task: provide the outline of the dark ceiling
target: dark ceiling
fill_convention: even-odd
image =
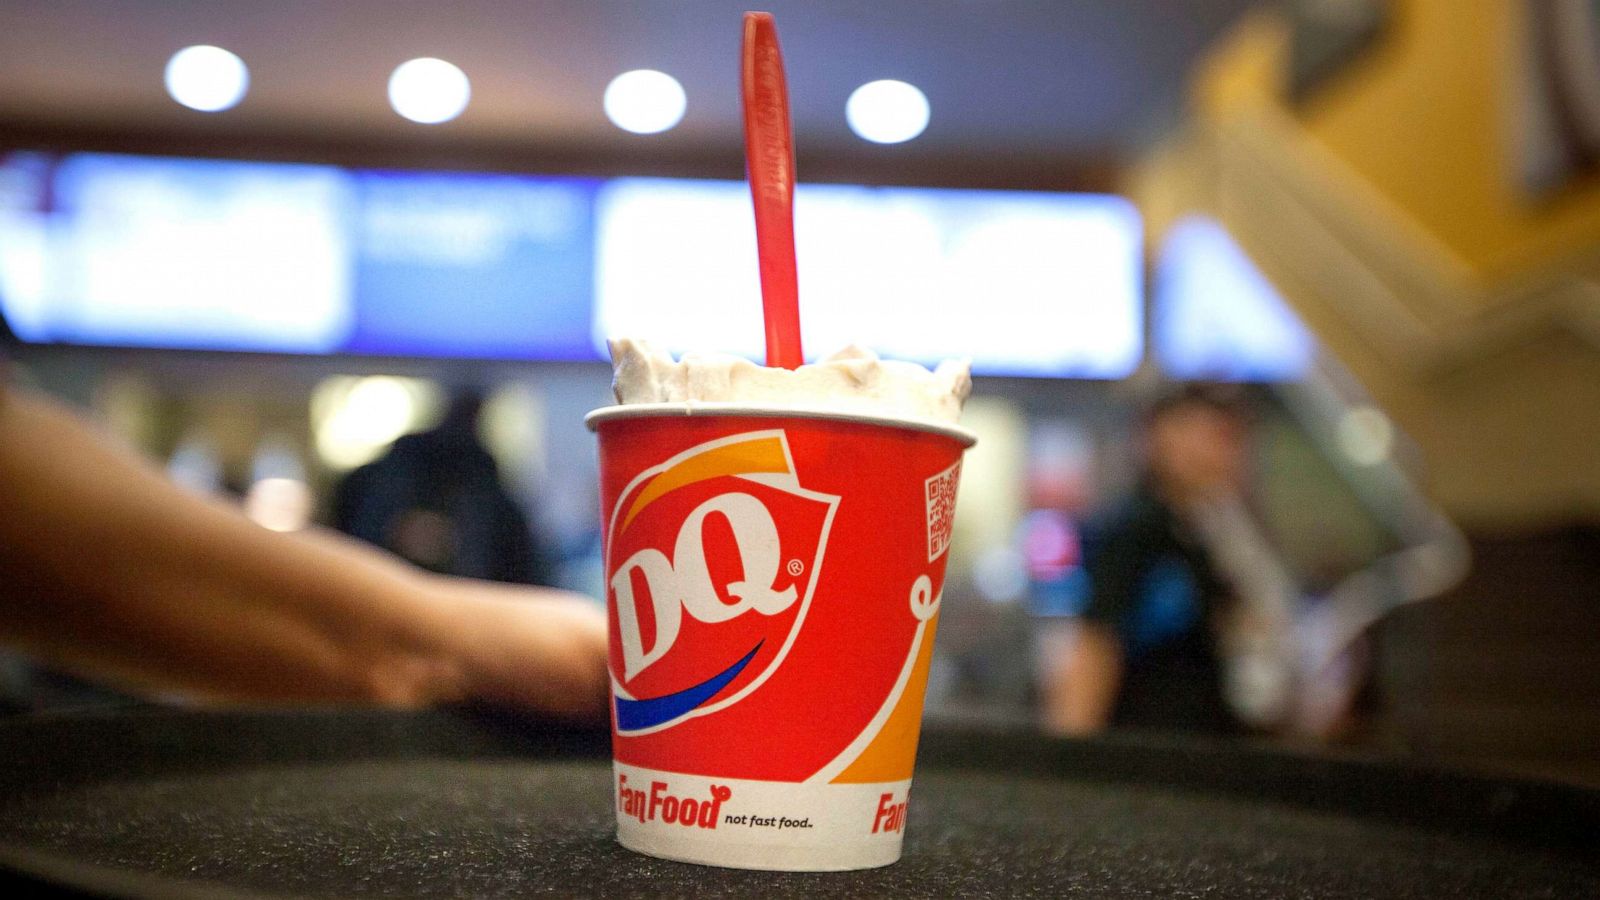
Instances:
[[[650,167],[649,159],[719,170],[739,164],[738,63],[741,3],[724,0],[519,0],[376,0],[243,2],[239,0],[0,0],[0,140],[205,149],[210,152],[313,154],[410,152],[487,164],[550,159],[567,168]],[[981,181],[987,169],[1050,182],[1041,172],[1086,172],[1116,163],[1173,121],[1187,73],[1204,47],[1252,0],[773,0],[788,70],[802,178],[810,160],[825,179],[946,168],[947,179]],[[251,92],[234,110],[208,116],[179,107],[165,95],[161,78],[164,62],[178,48],[193,43],[216,43],[239,53],[251,67]],[[426,54],[461,65],[473,81],[473,103],[459,120],[423,127],[401,119],[388,108],[384,84],[396,63]],[[844,101],[855,85],[888,76],[916,83],[930,98],[933,119],[923,136],[905,145],[881,147],[855,139],[843,120]],[[682,125],[660,136],[632,136],[609,125],[599,97],[612,75],[639,66],[667,70],[684,84],[690,104]]]

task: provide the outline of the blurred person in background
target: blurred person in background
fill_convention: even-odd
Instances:
[[[1042,637],[1041,690],[1043,724],[1048,730],[1070,734],[1092,734],[1110,726],[1225,734],[1241,728],[1226,697],[1221,637],[1234,600],[1199,527],[1207,509],[1239,495],[1246,463],[1249,431],[1245,409],[1237,393],[1218,386],[1188,385],[1167,394],[1151,406],[1143,422],[1145,471],[1135,491],[1084,545],[1089,592],[1081,615],[1051,629]]]
[[[183,490],[62,406],[7,383],[0,359],[0,642],[43,663],[145,695],[215,702],[317,703],[344,702],[415,706],[452,702],[509,704],[566,717],[602,716],[608,688],[604,615],[587,599],[556,590],[514,587],[429,573],[327,531],[274,532],[254,524],[232,505]]]
[[[510,583],[554,585],[553,561],[533,532],[527,517],[503,485],[497,463],[478,437],[484,397],[477,389],[461,389],[452,393],[443,420],[431,430],[399,437],[382,457],[351,472],[337,488],[333,504],[334,527],[345,533],[381,547],[421,567],[438,573]]]

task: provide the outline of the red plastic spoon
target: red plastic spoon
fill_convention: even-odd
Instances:
[[[772,14],[763,12],[746,12],[744,18],[741,77],[747,170],[754,206],[765,325],[766,365],[794,369],[803,363],[798,303],[798,292],[793,220],[794,160],[785,73]]]

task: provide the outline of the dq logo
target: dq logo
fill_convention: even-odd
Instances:
[[[839,497],[804,489],[800,485],[783,430],[745,433],[701,444],[641,473],[624,489],[609,517],[606,567],[612,621],[611,662],[617,731],[624,734],[644,734],[731,706],[758,688],[778,668],[796,637],[810,605]]]

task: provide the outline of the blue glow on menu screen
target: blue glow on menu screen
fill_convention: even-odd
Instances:
[[[27,342],[231,351],[567,361],[603,359],[606,337],[621,333],[652,338],[671,351],[716,350],[756,357],[761,351],[760,301],[748,191],[743,182],[356,169],[322,165],[85,153],[0,155],[0,311],[18,337]],[[806,345],[813,358],[855,341],[892,357],[929,362],[952,356],[970,357],[979,373],[1113,379],[1130,373],[1142,355],[1141,223],[1131,203],[1110,195],[804,185],[797,192],[797,239]]]

